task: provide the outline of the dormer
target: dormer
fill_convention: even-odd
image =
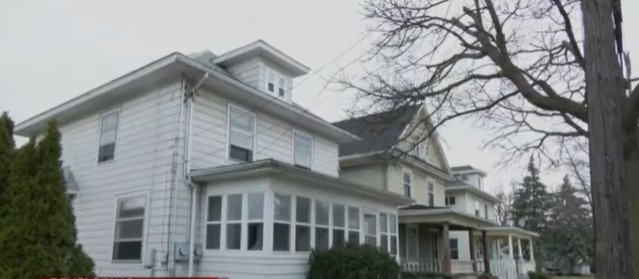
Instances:
[[[261,40],[231,51],[219,56],[214,59],[214,63],[225,68],[238,79],[261,91],[288,102],[292,102],[293,92],[293,79],[308,73],[309,68],[268,44]]]
[[[484,186],[483,179],[486,175],[484,171],[473,167],[468,165],[462,166],[451,167],[451,172],[455,180],[471,185],[479,189],[483,189]]]

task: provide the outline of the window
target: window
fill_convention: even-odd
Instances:
[[[226,250],[237,250],[241,249],[242,221],[242,194],[234,194],[227,197],[227,201],[226,228]]]
[[[462,181],[466,181],[468,179],[467,174],[461,174],[461,179]]]
[[[456,260],[460,259],[459,258],[458,241],[458,240],[454,238],[450,239],[450,247],[451,259]]]
[[[311,228],[310,224],[311,220],[311,201],[309,198],[297,197],[296,200],[296,211],[295,242],[295,251],[302,252],[306,251],[310,251],[311,245],[310,246],[311,234]]]
[[[474,201],[475,215],[475,216],[480,217],[479,204],[479,202],[478,201]]]
[[[407,197],[411,197],[412,176],[412,175],[410,172],[406,171],[404,171],[403,173],[403,177],[404,195]]]
[[[431,181],[429,181],[428,184],[428,198],[429,204],[430,206],[434,206],[434,183]]]
[[[208,199],[208,203],[206,233],[206,249],[220,249],[221,226],[222,206],[222,196],[209,196]]]
[[[114,159],[115,150],[117,134],[119,118],[119,112],[118,110],[105,114],[101,116],[100,125],[100,139],[98,154],[98,163],[110,161]]]
[[[454,205],[456,204],[456,200],[455,196],[449,196],[448,198],[447,196],[445,200],[446,204],[447,205]]]
[[[268,71],[267,84],[267,91],[271,93],[274,93],[275,91],[275,73],[272,71]]]
[[[253,160],[254,139],[256,116],[252,113],[234,106],[229,106],[229,159],[241,161],[245,162],[249,162]]]
[[[142,253],[144,233],[144,221],[146,201],[146,196],[138,196],[127,198],[119,199],[117,203],[117,212],[115,226],[115,230],[112,259],[115,261],[140,261],[142,258]]]
[[[279,82],[278,93],[279,97],[285,97],[287,89],[287,87],[286,80],[282,77],[279,78]]]
[[[262,250],[263,248],[264,215],[264,193],[248,193],[248,229],[247,250]]]
[[[359,232],[360,226],[360,222],[359,209],[354,207],[348,207],[348,242],[356,243],[360,243]]]
[[[276,193],[274,197],[274,213],[273,236],[273,251],[290,251],[290,232],[291,210],[291,195],[282,195]]]
[[[380,247],[383,251],[387,251],[389,250],[388,245],[388,221],[387,216],[384,212],[379,214],[380,232]]]
[[[330,208],[329,203],[325,202],[316,201],[315,206],[315,225],[316,223],[315,232],[315,249],[320,250],[329,248],[329,210]]]
[[[397,231],[397,218],[396,216],[391,214],[390,216],[389,214],[389,223],[390,229],[389,227],[390,235],[390,254],[393,255],[397,255],[397,238],[398,240]]]
[[[373,246],[377,246],[377,242],[376,239],[377,235],[377,231],[376,216],[372,214],[364,214],[364,224],[365,222],[364,230],[364,234],[365,238],[364,243]]]
[[[345,242],[345,206],[338,204],[333,204],[333,219],[332,242],[332,247],[337,247],[344,246]]]
[[[312,151],[313,142],[312,137],[295,131],[293,133],[294,141],[293,139],[294,153],[294,165],[300,167],[311,169]]]
[[[484,214],[486,219],[490,218],[488,216],[488,205],[486,204],[484,204]]]

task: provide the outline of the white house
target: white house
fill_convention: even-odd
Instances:
[[[27,137],[36,137],[42,134],[47,121],[57,119],[62,134],[63,162],[69,193],[72,197],[79,241],[96,264],[96,274],[103,276],[218,276],[234,279],[249,278],[305,278],[310,249],[334,247],[351,241],[376,245],[398,255],[398,206],[411,203],[412,199],[386,189],[371,187],[339,177],[338,145],[359,140],[357,136],[341,129],[310,113],[293,102],[293,94],[305,94],[295,90],[293,80],[309,72],[307,67],[264,42],[258,41],[217,56],[208,51],[188,55],[172,53],[20,123],[16,127],[16,134]],[[444,194],[439,187],[437,200],[442,206]]]
[[[538,234],[517,228],[498,226],[495,207],[499,200],[484,190],[483,178],[487,173],[469,166],[450,167],[441,146],[437,133],[429,134],[433,125],[427,119],[428,114],[424,106],[418,105],[364,116],[334,123],[339,127],[359,136],[362,140],[340,144],[340,176],[348,180],[404,195],[415,200],[413,204],[400,208],[399,217],[399,256],[403,270],[419,273],[441,273],[441,275],[475,278],[487,270],[503,279],[513,279],[534,269],[535,263],[532,257],[532,239]]]

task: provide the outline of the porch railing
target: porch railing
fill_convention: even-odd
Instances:
[[[427,258],[423,259],[403,259],[399,262],[403,271],[412,272],[442,272],[443,268],[441,259],[432,259]]]
[[[458,273],[465,273],[463,274],[470,273],[474,273],[473,266],[473,261],[469,260],[452,260],[451,263],[451,270],[453,274]]]
[[[511,260],[490,260],[489,263],[490,265],[491,273],[501,279],[517,279],[517,272],[516,268],[515,261]]]
[[[536,265],[534,261],[523,261],[519,260],[518,262],[517,260],[517,269],[520,274],[524,274],[526,275],[531,271],[535,271],[535,269]]]

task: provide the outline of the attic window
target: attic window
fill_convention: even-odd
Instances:
[[[268,92],[273,93],[274,93],[275,87],[275,76],[274,72],[270,71],[268,71],[267,88]]]
[[[285,97],[286,87],[286,82],[284,78],[280,77],[279,80],[279,82],[278,93],[280,97]]]

